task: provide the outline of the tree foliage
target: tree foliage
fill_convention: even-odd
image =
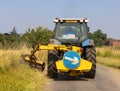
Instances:
[[[29,29],[28,30],[23,36],[23,40],[26,41],[31,44],[34,43],[47,44],[48,44],[49,40],[49,39],[53,37],[53,32],[47,29],[48,28],[43,28],[39,26],[40,27],[35,28],[37,29],[31,29],[33,30]]]
[[[109,43],[109,38],[107,38],[107,34],[102,32],[99,28],[98,30],[92,33],[89,33],[89,37],[93,39],[95,43],[96,46],[108,45]]]
[[[10,47],[14,48],[13,47],[15,48],[18,44],[19,46],[20,40],[21,42],[21,37],[19,33],[18,35],[16,28],[14,27],[12,31],[9,33],[0,34],[0,47],[5,48],[10,48],[8,47],[12,48]]]
[[[17,48],[24,44],[25,43],[31,46],[33,45],[31,44],[37,43],[44,44],[48,44],[50,39],[53,38],[53,31],[48,30],[50,29],[45,28],[38,26],[40,27],[38,27],[35,29],[30,29],[30,28],[23,34],[18,34],[16,29],[14,26],[13,29],[10,33],[3,33],[5,34],[0,33],[0,47],[3,48]],[[87,34],[89,35],[89,38],[92,38],[95,42],[96,46],[100,46],[109,44],[109,39],[107,38],[107,34],[102,32],[99,28],[98,30],[92,33]]]
[[[3,33],[5,34],[0,33],[0,47],[3,48],[17,48],[23,44],[23,43],[27,43],[28,45],[32,45],[34,43],[46,44],[50,41],[48,40],[53,37],[53,32],[46,28],[43,28],[39,26],[40,27],[38,27],[35,29],[30,29],[30,28],[23,34],[18,34],[16,28],[14,27],[12,31],[9,33]]]

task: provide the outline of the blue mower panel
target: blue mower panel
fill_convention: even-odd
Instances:
[[[88,39],[83,42],[82,43],[82,47],[90,46],[94,46],[94,41],[92,39]]]
[[[70,52],[66,52],[63,57],[63,62],[66,68],[67,67],[69,69],[73,69],[77,68],[80,64],[81,57],[80,56],[77,52],[71,51]]]

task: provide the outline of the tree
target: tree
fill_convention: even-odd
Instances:
[[[0,42],[2,42],[4,38],[2,37],[4,36],[1,32],[0,35]]]
[[[15,25],[10,33],[12,35],[17,35],[17,31],[15,27]]]
[[[93,33],[89,33],[89,37],[93,39],[94,39],[95,44],[96,46],[100,46],[108,44],[109,40],[107,37],[107,34],[102,32],[99,28],[98,30]]]
[[[40,27],[38,27],[35,29],[31,29],[29,28],[27,32],[23,35],[23,40],[31,44],[36,43],[36,42],[42,44],[48,44],[49,40],[49,39],[53,37],[53,32],[46,28],[43,28],[39,26]]]
[[[21,41],[21,37],[20,34],[18,34],[15,27],[13,27],[12,31],[9,33],[4,33],[3,35],[3,39],[2,40],[3,46],[6,46],[5,48],[9,48],[7,47],[12,48],[18,48],[19,45],[22,40]],[[8,46],[6,45],[10,45]]]

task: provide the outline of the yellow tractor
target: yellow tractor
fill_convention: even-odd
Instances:
[[[50,39],[50,43],[48,45],[44,45],[38,44],[34,45],[33,49],[29,55],[27,54],[22,56],[24,60],[30,63],[30,64],[34,64],[35,66],[39,68],[43,71],[45,67],[45,63],[37,60],[36,56],[35,55],[36,51],[44,50],[48,50],[48,55],[47,70],[47,74],[48,76],[53,78],[57,78],[58,75],[56,74],[61,73],[67,74],[70,76],[81,76],[81,75],[87,78],[93,78],[95,77],[96,69],[96,52],[93,40],[88,38],[89,26],[88,28],[87,22],[88,24],[88,19],[86,18],[81,19],[61,18],[62,19],[56,18],[54,21],[55,25],[54,34],[54,39]]]

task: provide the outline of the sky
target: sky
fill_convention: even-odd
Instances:
[[[0,33],[8,33],[13,30],[14,25],[18,33],[25,33],[28,29],[29,28],[36,28],[39,26],[46,27],[51,30],[55,29],[54,28],[54,24],[53,21],[56,17],[63,18],[82,18],[87,17],[90,21],[88,24],[90,28],[90,31],[93,32],[99,29],[100,29],[105,33],[107,34],[109,38],[120,39],[120,0],[0,0]]]

